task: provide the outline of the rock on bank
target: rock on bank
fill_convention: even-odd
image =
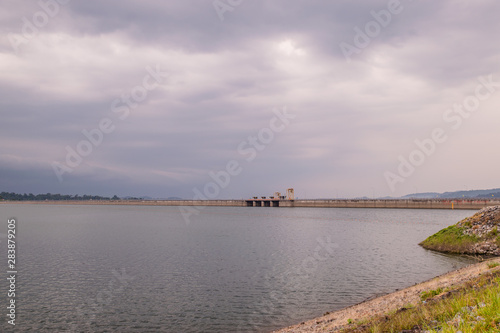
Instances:
[[[500,206],[491,206],[483,209],[471,217],[466,218],[456,224],[442,230],[423,241],[420,245],[427,249],[450,253],[454,253],[478,255],[487,255],[500,256]]]

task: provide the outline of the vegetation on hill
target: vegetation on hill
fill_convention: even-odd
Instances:
[[[491,255],[500,256],[500,206],[491,206],[483,209],[474,215],[436,233],[419,244],[425,248],[443,252],[479,255]]]

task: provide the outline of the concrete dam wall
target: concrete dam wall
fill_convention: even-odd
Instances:
[[[291,208],[295,207],[326,208],[382,208],[405,209],[466,209],[477,210],[489,206],[500,205],[500,200],[492,200],[448,199],[450,200],[433,199],[379,200],[356,200],[352,199],[340,200],[289,200],[267,199],[249,199],[245,200],[134,200],[84,201],[0,201],[0,204],[44,204],[67,205],[135,205],[158,206],[204,206],[227,207],[270,207]]]
[[[435,200],[431,199],[427,200],[421,199],[393,200],[378,200],[297,200],[289,204],[293,207],[309,207],[338,208],[383,208],[406,209],[480,209],[489,206],[500,205],[500,200]],[[283,207],[287,207],[287,203],[283,203]]]

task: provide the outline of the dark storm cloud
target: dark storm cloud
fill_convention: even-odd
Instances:
[[[65,4],[50,0],[27,2],[4,0],[0,31],[4,37],[0,42],[0,191],[47,192],[191,197],[193,187],[201,188],[211,179],[207,173],[223,169],[229,160],[238,160],[244,171],[221,193],[220,197],[238,197],[284,189],[292,185],[311,196],[323,197],[368,195],[375,189],[380,195],[391,194],[382,175],[397,168],[398,155],[406,156],[415,148],[414,139],[425,139],[436,126],[444,127],[451,138],[410,178],[400,185],[397,194],[413,191],[417,178],[419,190],[456,190],[455,179],[442,174],[443,165],[455,154],[482,154],[478,139],[494,142],[498,137],[495,131],[484,131],[485,124],[499,123],[499,93],[483,102],[479,111],[456,133],[441,119],[445,110],[474,92],[478,76],[492,75],[498,80],[499,45],[495,42],[500,24],[496,18],[500,5],[497,1],[284,1],[244,1],[219,17],[213,1],[71,1]],[[65,165],[68,148],[75,150],[80,142],[87,139],[82,131],[95,131],[103,119],[110,119],[113,128],[81,163],[59,182],[51,167],[54,161]],[[272,109],[286,106],[297,117],[264,148],[251,163],[237,148],[266,128],[274,115]],[[362,47],[356,43],[357,34],[375,21],[374,15],[383,15],[395,5],[399,11]],[[156,69],[161,80],[137,104],[129,97],[143,89],[145,77]],[[490,187],[491,172],[480,175],[468,176],[468,187]],[[347,61],[341,42],[357,48]],[[498,164],[498,157],[488,155],[488,163]],[[468,138],[459,153],[453,143],[463,142]],[[35,32],[31,31],[27,24],[39,24]],[[21,43],[12,48],[13,38]],[[30,36],[23,35],[23,29],[31,32]],[[465,174],[470,166],[462,165]]]

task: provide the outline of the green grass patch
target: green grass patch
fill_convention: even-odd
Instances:
[[[492,272],[461,285],[450,289],[437,298],[427,298],[425,302],[420,303],[411,308],[407,307],[399,309],[395,312],[372,318],[368,321],[359,322],[353,326],[344,329],[342,333],[361,332],[371,333],[386,332],[399,332],[406,330],[418,329],[433,332],[455,332],[459,331],[466,332],[500,332],[500,272]],[[428,293],[437,295],[437,290]]]
[[[487,234],[488,239],[489,238],[496,238],[498,235],[498,230],[496,226]]]
[[[442,293],[443,291],[443,289],[441,288],[437,288],[439,289],[433,290],[425,291],[421,293],[421,297],[420,295],[422,301],[426,301],[426,300]]]
[[[488,268],[490,269],[500,266],[500,263],[496,262],[490,262],[488,263],[487,264]]]
[[[427,238],[427,239],[420,243],[420,245],[427,249],[435,250],[444,252],[457,253],[464,253],[468,251],[472,245],[478,242],[478,237],[469,235],[464,235],[463,232],[464,229],[454,225],[451,226],[446,228]]]

